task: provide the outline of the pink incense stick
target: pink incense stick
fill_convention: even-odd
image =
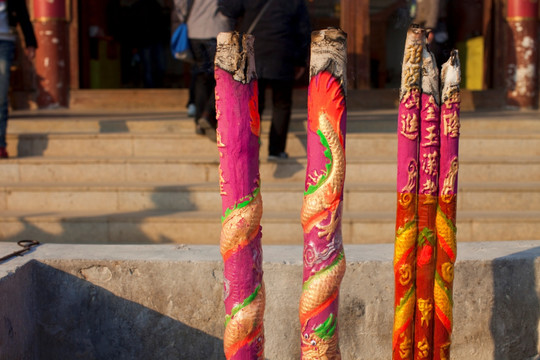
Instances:
[[[220,241],[220,248],[224,263],[224,298],[226,314],[224,340],[224,350],[226,358],[235,360],[264,359],[264,338],[263,319],[265,304],[265,295],[262,266],[261,229],[262,203],[260,191],[259,155],[260,120],[258,112],[258,93],[253,54],[253,37],[234,32],[218,34],[215,66],[216,90],[216,105],[218,121],[217,142],[220,158],[220,193],[222,197],[222,229]]]

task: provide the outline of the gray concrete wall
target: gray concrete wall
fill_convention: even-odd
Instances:
[[[138,245],[73,245],[48,244],[40,246],[31,253],[0,264],[0,360],[25,359],[202,359],[222,359],[222,340],[224,312],[222,301],[222,265],[218,246]],[[539,355],[540,285],[540,241],[518,242],[460,243],[455,273],[454,306],[455,314],[452,359],[476,359],[514,360],[535,359]],[[392,245],[346,245],[347,271],[342,284],[340,299],[340,343],[344,359],[388,360],[391,356],[391,333],[393,314],[393,296]],[[302,260],[301,246],[266,246],[264,250],[264,265],[267,300],[265,319],[267,359],[299,359],[299,328],[297,310],[301,288]],[[17,248],[12,244],[0,243],[0,256]]]

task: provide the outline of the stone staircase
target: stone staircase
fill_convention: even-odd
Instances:
[[[99,110],[49,110],[12,112],[8,130],[8,150],[12,158],[0,161],[0,240],[11,241],[30,238],[45,242],[68,243],[166,243],[219,244],[221,201],[218,189],[218,153],[215,143],[194,134],[192,120],[179,110]],[[501,111],[462,112],[458,209],[458,241],[528,240],[540,238],[540,119],[538,111]],[[394,238],[397,110],[351,111],[348,119],[347,150],[347,174],[344,197],[343,234],[345,243],[392,243]],[[292,158],[277,162],[266,162],[269,118],[263,117],[261,156],[261,191],[264,205],[262,241],[266,244],[301,244],[303,240],[299,217],[302,200],[306,161],[305,110],[295,110],[287,150]]]

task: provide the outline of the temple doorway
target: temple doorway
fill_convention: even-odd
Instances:
[[[79,0],[79,21],[80,89],[147,88],[172,88],[187,87],[189,83],[189,65],[172,58],[169,51],[169,43],[171,31],[171,20],[172,0]]]

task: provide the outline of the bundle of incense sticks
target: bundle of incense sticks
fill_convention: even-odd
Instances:
[[[398,173],[397,184],[398,198],[394,260],[395,288],[395,308],[392,349],[394,359],[448,359],[451,329],[453,265],[455,261],[455,204],[457,189],[457,153],[459,137],[459,62],[457,51],[453,52],[448,62],[443,66],[442,77],[443,105],[440,109],[439,75],[434,57],[426,47],[424,30],[412,25],[407,35],[403,65],[398,126]]]
[[[261,228],[262,204],[260,191],[259,156],[260,119],[258,112],[258,94],[253,52],[253,37],[234,32],[218,34],[217,44],[215,76],[216,80],[216,107],[218,118],[217,141],[220,157],[220,189],[223,210],[220,248],[224,263],[224,298],[226,315],[224,339],[224,351],[227,359],[264,359],[264,340],[263,319],[265,304],[265,294],[262,267]]]
[[[345,272],[345,259],[342,241],[341,225],[343,190],[345,174],[346,85],[345,81],[346,59],[346,34],[337,28],[312,32],[310,75],[310,82],[308,90],[307,165],[304,198],[301,214],[301,218],[304,234],[304,258],[303,289],[300,302],[301,348],[303,360],[328,359],[336,360],[341,358],[338,339],[338,300],[341,281]]]

